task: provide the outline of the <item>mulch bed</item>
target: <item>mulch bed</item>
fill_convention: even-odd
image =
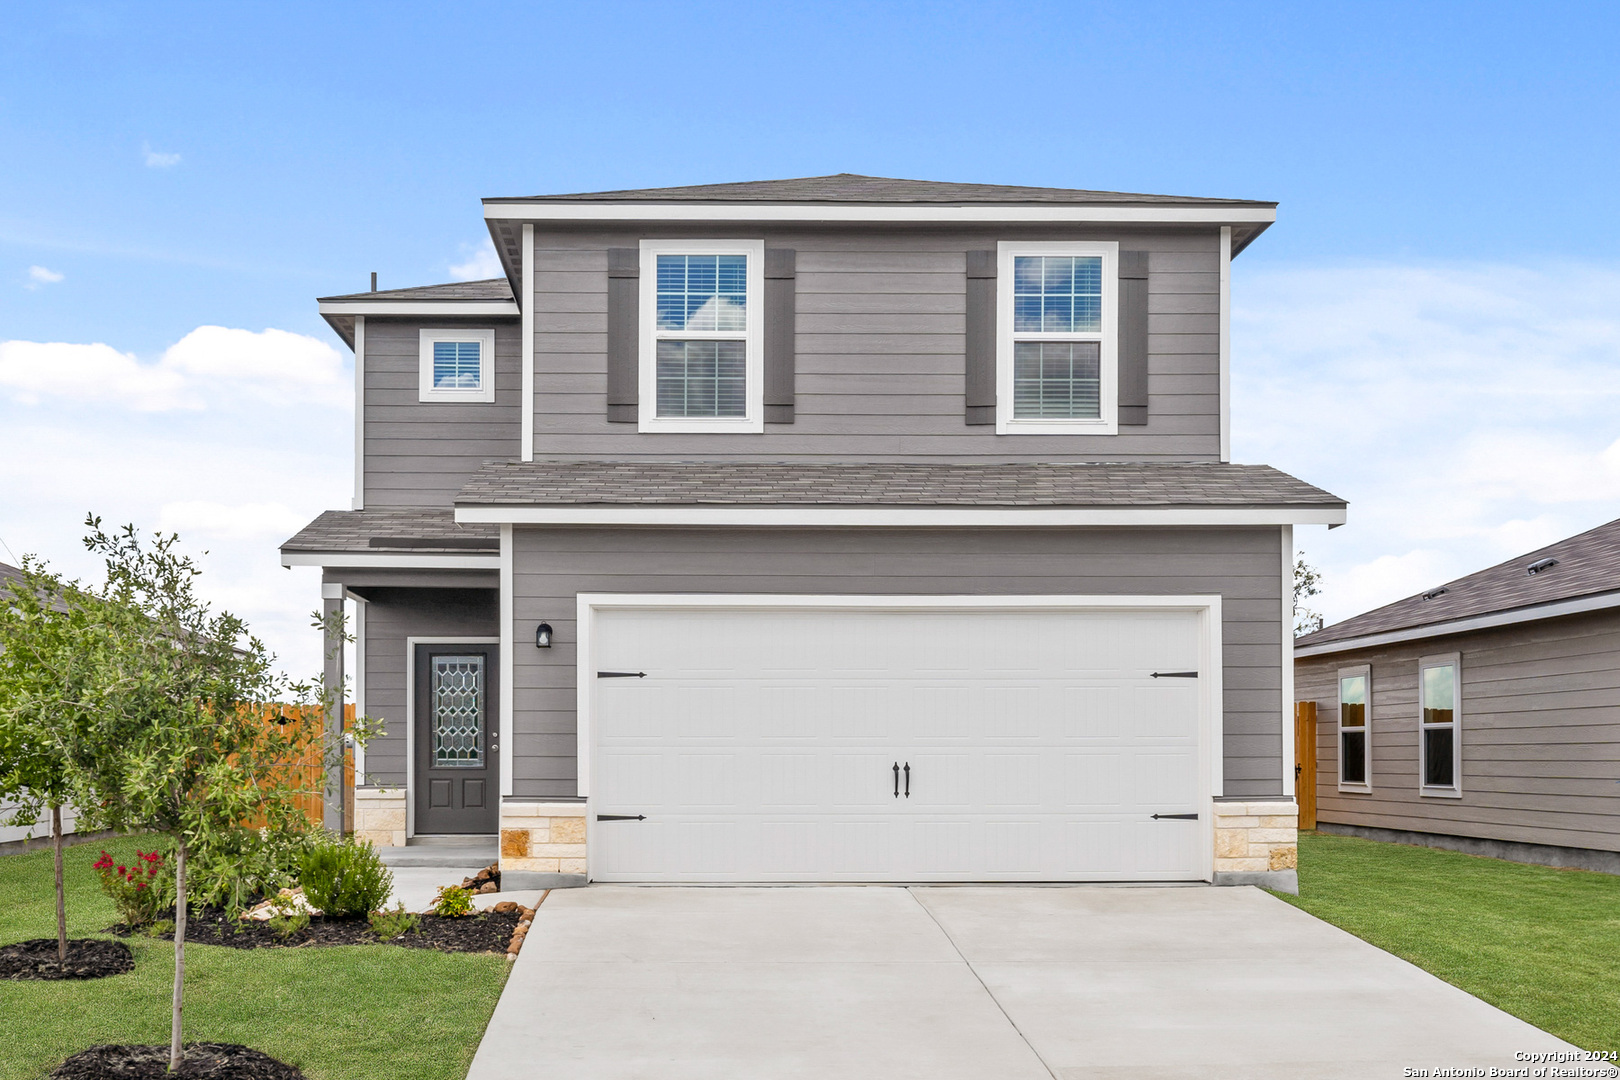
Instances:
[[[235,1044],[207,1043],[185,1044],[182,1066],[173,1073],[168,1072],[169,1046],[105,1045],[92,1047],[69,1058],[49,1074],[51,1080],[304,1080],[304,1074],[298,1069],[251,1048]]]
[[[233,918],[223,910],[211,909],[191,914],[187,921],[186,942],[244,949],[379,944],[365,918],[328,919],[320,916],[312,917],[307,928],[286,938],[280,937],[267,923]],[[521,918],[521,911],[448,918],[428,914],[419,917],[418,930],[385,943],[453,952],[505,953]],[[120,924],[110,931],[124,937],[136,932]]]
[[[98,939],[70,939],[67,943],[67,965],[58,964],[57,938],[39,938],[0,947],[0,978],[41,980],[90,979],[122,974],[133,969],[134,962],[131,950],[123,942]]]

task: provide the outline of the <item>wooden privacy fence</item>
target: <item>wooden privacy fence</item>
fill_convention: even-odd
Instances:
[[[1295,707],[1295,762],[1296,800],[1299,810],[1298,827],[1303,830],[1317,828],[1317,707],[1315,701],[1297,701]]]
[[[320,827],[324,819],[324,799],[321,793],[324,786],[320,739],[305,742],[295,758],[283,766],[283,774],[309,793],[297,797],[295,801],[312,827]],[[345,829],[352,830],[353,822],[354,761],[352,749],[346,749],[344,755],[344,775],[343,788]],[[262,707],[266,725],[276,725],[281,717],[303,719],[307,707],[319,713],[319,708],[271,703]],[[355,706],[347,703],[344,707],[345,730],[349,728],[355,717]]]

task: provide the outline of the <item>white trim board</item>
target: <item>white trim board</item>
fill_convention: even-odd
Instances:
[[[480,316],[502,315],[517,316],[521,313],[516,301],[482,300],[448,300],[376,301],[362,300],[325,302],[318,304],[318,314],[325,315],[415,315]]]
[[[747,506],[664,506],[643,504],[616,506],[474,506],[455,509],[457,523],[501,523],[555,525],[594,525],[843,527],[950,527],[973,526],[1033,527],[1126,526],[1271,526],[1301,524],[1343,525],[1347,513],[1344,508],[1103,507],[1099,508],[1009,507],[769,507]]]
[[[515,756],[513,688],[515,684],[514,669],[515,618],[513,525],[503,524],[500,529],[499,606],[500,630],[498,642],[500,649],[498,672],[499,685],[498,730],[500,743],[507,748],[508,760]],[[513,794],[512,769],[502,769],[499,789],[501,798]]]
[[[1232,253],[1232,230],[1228,225],[1220,229],[1219,250],[1219,314],[1218,337],[1219,399],[1219,457],[1222,462],[1231,461],[1231,401],[1230,322],[1231,308],[1230,277]]]
[[[354,431],[354,491],[352,499],[352,510],[364,510],[364,386],[366,343],[365,335],[366,319],[364,315],[355,316],[353,346],[355,378]]]
[[[788,203],[539,202],[489,200],[482,206],[485,220],[560,221],[810,221],[833,222],[1056,222],[1222,224],[1273,223],[1276,219],[1275,207],[1221,207],[1089,205],[1038,205],[984,204],[980,205]]]
[[[520,293],[522,298],[521,345],[521,366],[520,456],[523,461],[533,461],[535,417],[534,387],[535,381],[534,305],[532,301],[534,250],[534,225],[524,224],[522,230],[520,274]]]
[[[336,553],[314,553],[297,552],[281,554],[281,563],[284,567],[303,566],[315,566],[341,568],[402,569],[500,569],[500,558],[499,554],[461,555],[449,554]]]
[[[1490,613],[1420,626],[1364,635],[1339,641],[1296,647],[1293,651],[1294,660],[1409,641],[1414,641],[1595,611],[1620,608],[1620,592],[1610,592],[1505,611]]]
[[[594,812],[590,804],[594,694],[596,688],[594,646],[597,612],[610,609],[675,610],[689,609],[774,610],[974,610],[1071,610],[1076,611],[1187,610],[1200,614],[1200,707],[1202,726],[1200,745],[1200,813],[1213,820],[1214,800],[1224,794],[1224,735],[1222,643],[1222,598],[1218,595],[1161,596],[1157,595],[1031,595],[1015,596],[941,595],[646,594],[581,593],[577,595],[576,728],[577,794],[587,800],[587,830],[594,826]],[[1209,881],[1213,872],[1213,831],[1200,857],[1202,878]]]
[[[414,637],[408,636],[405,640],[406,657],[405,708],[406,730],[406,762],[404,787],[407,803],[407,816],[406,831],[407,837],[415,835],[415,769],[415,650],[418,645],[449,645],[500,644],[500,639],[488,637],[426,636]],[[497,763],[503,777],[508,771],[503,760]]]

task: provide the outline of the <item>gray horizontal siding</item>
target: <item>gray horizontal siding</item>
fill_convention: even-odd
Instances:
[[[1319,819],[1327,822],[1620,852],[1620,616],[1593,614],[1300,661],[1296,665],[1296,698],[1317,701],[1319,721]],[[1418,795],[1417,678],[1420,657],[1451,652],[1461,653],[1463,798],[1425,798]],[[1372,667],[1372,792],[1366,795],[1337,791],[1337,671],[1364,662]]]
[[[365,714],[382,721],[386,731],[367,746],[365,768],[369,784],[402,785],[406,782],[407,695],[406,691],[407,639],[413,637],[498,637],[499,620],[496,590],[393,588],[368,588],[364,640]]]
[[[1280,792],[1282,735],[1280,534],[1278,529],[1034,530],[659,530],[515,528],[515,532],[514,641],[531,641],[535,624],[548,621],[555,629],[553,648],[543,651],[519,646],[514,653],[514,785],[516,794],[543,797],[575,795],[575,732],[576,596],[582,592],[630,593],[901,594],[1222,594],[1226,795],[1272,796]]]
[[[365,358],[364,499],[366,508],[398,506],[448,506],[466,478],[486,459],[514,459],[520,454],[521,339],[519,322],[509,319],[404,319],[368,317],[366,329]],[[419,402],[419,330],[455,325],[495,329],[496,400],[491,403]]]
[[[745,228],[742,232],[797,251],[796,421],[752,435],[646,434],[606,420],[606,250],[637,244],[641,232],[597,227],[537,230],[534,272],[536,453],[539,457],[732,456],[827,460],[843,458],[908,457],[930,460],[1216,460],[1219,452],[1219,237],[1214,229],[1156,230],[1067,226],[1014,228]],[[1006,239],[1102,239],[1149,252],[1149,423],[1116,436],[996,436],[994,428],[964,423],[965,253]],[[662,226],[661,238],[679,232]]]

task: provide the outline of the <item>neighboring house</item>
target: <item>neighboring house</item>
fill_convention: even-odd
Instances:
[[[0,824],[0,852],[21,848],[28,840],[51,836],[50,818],[48,812],[33,823],[13,826]],[[23,580],[21,569],[0,562],[0,602],[4,602],[11,594],[11,582]],[[63,818],[63,832],[72,833],[75,827],[76,815],[71,807],[64,807]],[[16,809],[16,805],[0,798],[0,821],[7,821]]]
[[[1620,872],[1620,521],[1614,522],[1296,639],[1296,696],[1317,704],[1317,827],[1327,831],[1437,846],[1524,861]]]
[[[357,598],[360,709],[389,725],[364,755],[356,828],[383,844],[426,833],[497,833],[509,881],[708,881],[1211,880],[1292,886],[1295,854],[1290,725],[1292,526],[1343,522],[1344,501],[1267,467],[1229,460],[1229,263],[1275,219],[1274,203],[847,176],[484,201],[484,215],[506,278],[322,298],[319,310],[358,357],[354,508],[326,512],[281,547],[284,564],[321,566],[327,610]]]

